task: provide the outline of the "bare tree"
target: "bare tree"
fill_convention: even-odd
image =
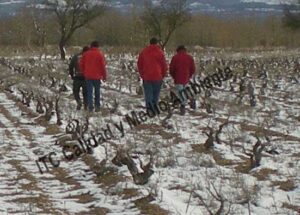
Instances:
[[[32,14],[32,19],[35,31],[35,32],[37,39],[37,45],[41,47],[44,47],[46,42],[46,38],[47,34],[46,33],[45,26],[43,26],[42,22],[39,20],[38,19],[36,15]]]
[[[120,147],[117,151],[116,156],[113,158],[112,163],[118,166],[121,166],[126,165],[132,176],[135,184],[139,185],[143,185],[148,183],[149,178],[151,177],[154,172],[152,169],[153,163],[153,157],[151,153],[150,156],[150,161],[145,166],[139,158],[140,163],[140,167],[143,171],[144,172],[140,173],[136,164],[132,158],[127,151],[121,148]]]
[[[212,200],[219,203],[219,207],[217,211],[214,211],[212,208],[202,196],[196,193],[195,192],[195,196],[199,198],[200,202],[200,204],[204,206],[207,211],[209,215],[220,215],[222,214],[227,215],[231,213],[232,202],[229,201],[224,195],[221,190],[222,189],[217,189],[214,183],[210,182],[209,181],[208,186],[206,189],[210,197],[211,195],[212,199]],[[228,203],[228,208],[226,212],[225,204]]]
[[[46,38],[47,34],[46,29],[47,28],[46,24],[47,20],[49,23],[49,18],[45,12],[38,7],[38,5],[39,5],[37,0],[30,0],[28,4],[24,7],[24,11],[27,15],[27,12],[30,16],[30,21],[33,27],[32,32],[36,39],[35,43],[37,46],[44,47],[46,43]]]
[[[229,116],[226,121],[220,125],[219,126],[219,127],[215,134],[215,139],[218,144],[221,144],[222,142],[220,138],[220,136],[222,132],[223,128],[229,124]]]
[[[57,118],[57,123],[55,124],[59,125],[62,125],[62,121],[61,112],[59,105],[60,98],[60,94],[57,94],[59,95],[55,97],[55,111]]]
[[[144,7],[144,11],[141,18],[144,25],[149,34],[157,36],[161,39],[162,43],[162,49],[166,46],[175,30],[182,25],[190,20],[190,13],[188,7],[187,0],[163,0],[159,3],[154,3],[150,0],[146,0]]]
[[[207,128],[209,131],[209,132],[208,134],[205,130],[203,133],[207,135],[208,138],[204,144],[205,147],[208,151],[208,149],[212,149],[214,146],[214,140],[215,140],[214,136],[215,132],[211,127],[207,127]]]
[[[252,152],[247,152],[243,146],[243,149],[244,153],[250,157],[250,169],[256,168],[256,167],[260,166],[260,164],[262,157],[262,153],[265,149],[266,148],[266,144],[263,144],[257,135],[255,135],[255,136],[257,140],[256,144],[253,147]]]
[[[75,31],[84,26],[97,17],[103,14],[107,0],[97,1],[101,3],[96,4],[91,0],[45,0],[46,5],[48,6],[49,10],[55,13],[59,27],[60,36],[59,47],[60,51],[61,59],[64,60],[66,54],[65,47],[67,43],[71,38]]]

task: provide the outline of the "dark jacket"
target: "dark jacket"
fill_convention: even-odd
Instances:
[[[84,80],[83,72],[80,69],[80,65],[79,65],[81,57],[82,57],[82,54],[80,53],[75,55],[74,55],[71,60],[69,66],[69,73],[73,80]]]
[[[90,48],[89,50],[84,53],[81,59],[80,64],[80,68],[83,72],[84,76],[86,80],[106,80],[106,65],[104,56],[98,48]]]
[[[186,85],[195,72],[195,66],[193,58],[185,51],[183,50],[181,50],[172,58],[170,66],[170,74],[174,80],[175,84],[181,84]]]
[[[166,75],[167,71],[167,65],[164,54],[160,47],[157,45],[150,45],[145,48],[142,51],[139,55],[137,64],[139,73],[143,81],[159,81],[163,79]]]

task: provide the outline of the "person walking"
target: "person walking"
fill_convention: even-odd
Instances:
[[[185,107],[187,100],[187,99],[184,94],[184,90],[189,81],[194,74],[195,72],[195,64],[192,56],[188,54],[186,49],[185,46],[181,45],[176,49],[177,53],[173,58],[172,58],[169,69],[171,75],[174,81],[176,90],[179,95],[179,99],[181,100],[180,112],[181,116],[185,114]],[[195,108],[195,101],[193,98],[191,102],[192,103],[191,107]]]
[[[165,58],[164,53],[158,44],[158,39],[153,37],[150,41],[150,45],[144,48],[139,55],[137,65],[140,76],[143,81],[143,85],[146,108],[154,110],[154,108],[158,103],[161,88],[163,80],[167,73],[167,63]]]
[[[96,112],[100,111],[100,92],[101,80],[106,82],[106,75],[107,77],[105,58],[103,54],[100,50],[98,41],[93,41],[89,50],[84,53],[81,59],[80,63],[80,67],[83,72],[86,81],[87,93],[88,108],[91,113],[95,107]],[[95,98],[93,95],[93,90],[95,93]],[[94,98],[94,103],[93,100],[93,96]]]
[[[89,50],[89,47],[85,46],[87,47],[83,47],[81,53],[75,54],[71,59],[69,66],[69,74],[71,77],[73,81],[73,94],[77,104],[77,110],[80,110],[82,106],[82,102],[80,96],[80,91],[82,88],[82,92],[84,108],[85,110],[87,107],[87,99],[86,84],[83,73],[80,68],[80,61],[83,54],[84,53],[88,50]]]

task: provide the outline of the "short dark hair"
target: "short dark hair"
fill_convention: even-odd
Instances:
[[[179,45],[176,50],[177,52],[182,50],[186,51],[186,47],[183,45]]]
[[[98,48],[99,46],[99,42],[97,41],[93,41],[90,46],[94,48]]]
[[[82,49],[82,53],[83,53],[89,50],[89,47],[88,46],[84,46]]]
[[[155,37],[154,37],[150,39],[150,44],[154,45],[152,44],[158,44],[159,40]]]

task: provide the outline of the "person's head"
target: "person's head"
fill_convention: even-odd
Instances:
[[[97,41],[93,41],[90,46],[92,47],[90,48],[98,48],[99,46],[99,42]]]
[[[88,46],[84,46],[82,50],[82,54],[83,53],[89,50],[89,47]]]
[[[176,50],[177,52],[182,51],[186,51],[186,47],[183,45],[179,45]]]
[[[156,37],[154,37],[150,39],[150,44],[153,45],[157,45],[159,41]]]

